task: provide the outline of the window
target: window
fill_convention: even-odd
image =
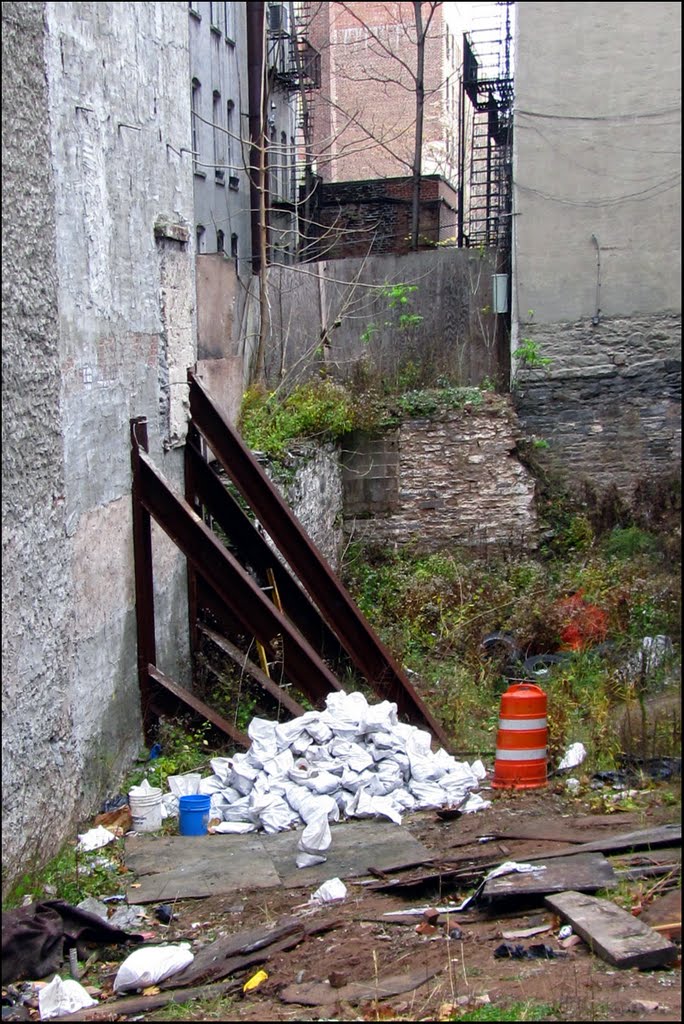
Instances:
[[[224,10],[225,34],[228,41],[234,43],[236,38],[235,19],[235,3],[226,2],[223,4]]]
[[[209,6],[210,8],[210,24],[212,29],[217,29],[220,33],[221,29],[219,19],[220,16],[219,9],[221,5],[215,2],[210,2]]]
[[[205,229],[203,225],[199,224],[196,227],[196,249],[197,255],[206,252],[205,233]]]
[[[238,271],[238,235],[234,233],[231,236],[231,256],[235,261],[235,266],[236,274]]]
[[[192,148],[193,154],[193,166],[196,171],[198,168],[198,161],[200,154],[200,124],[199,120],[201,104],[201,84],[198,79],[192,78],[191,115]]]
[[[202,18],[199,10],[199,2],[188,2],[189,13],[193,15],[197,18]]]
[[[216,240],[217,252],[221,253],[224,252],[224,240],[225,236],[223,231],[219,229],[216,233]]]
[[[224,179],[224,156],[223,135],[221,122],[222,114],[222,106],[220,93],[214,90],[213,95],[212,115],[213,127],[213,151],[215,179],[221,183]]]
[[[290,181],[289,185],[290,191],[290,199],[294,204],[297,200],[296,185],[296,156],[295,139],[291,136],[290,143]]]
[[[236,176],[237,164],[235,157],[236,146],[234,118],[234,101],[228,100],[226,106],[227,152],[227,162],[229,170],[230,177]]]
[[[288,193],[287,187],[288,183],[288,154],[287,135],[283,130],[280,139],[280,182],[279,195],[281,199],[286,200]]]

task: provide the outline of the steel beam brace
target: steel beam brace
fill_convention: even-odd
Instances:
[[[200,626],[198,631],[210,640],[236,663],[242,671],[251,677],[294,717],[298,717],[305,713],[305,709],[267,675],[238,648],[220,634],[205,626]]]
[[[376,692],[397,704],[399,712],[410,720],[424,722],[447,750],[450,745],[446,733],[429,711],[355,605],[352,599],[305,531],[277,489],[227,419],[216,406],[195,374],[188,371],[190,410],[194,425],[199,429],[214,453],[304,587],[312,597],[331,629],[335,632],[354,663]]]
[[[138,451],[139,499],[143,506],[191,562],[199,574],[203,576],[247,632],[267,647],[274,636],[283,635],[285,675],[311,700],[323,699],[331,690],[342,690],[341,685],[328,667],[282,613],[278,610],[250,576],[183,499],[178,498],[144,452]]]
[[[189,441],[186,445],[186,471],[190,471],[194,492],[240,553],[240,562],[249,564],[265,578],[267,569],[272,568],[282,601],[284,612],[313,647],[327,658],[338,660],[345,655],[338,639],[330,629],[315,606],[281,562],[219,478],[206,462],[194,444]]]
[[[216,711],[197,698],[189,691],[172,680],[154,665],[147,665],[150,683],[155,684],[171,694],[178,701],[183,703],[200,715],[242,747],[248,748],[250,744],[250,739]]]

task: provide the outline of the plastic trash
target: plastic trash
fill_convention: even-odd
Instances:
[[[156,984],[187,967],[195,959],[188,944],[164,946],[150,946],[139,949],[130,954],[120,966],[114,981],[115,992],[143,989]]]
[[[583,762],[586,756],[586,750],[583,744],[578,742],[571,744],[558,765],[557,771],[568,770],[577,766]]]
[[[78,834],[78,850],[82,852],[90,852],[104,847],[117,838],[114,834],[102,826],[98,826],[82,834]]]
[[[252,976],[243,986],[243,992],[246,992],[254,990],[260,986],[264,981],[268,979],[268,975],[266,971],[260,970]]]
[[[569,938],[573,933],[572,926],[568,925],[563,925],[560,929],[558,933],[558,938],[562,940]]]
[[[40,1019],[43,1020],[76,1012],[97,1005],[97,1001],[93,999],[79,983],[72,979],[62,980],[59,976],[55,976],[50,982],[39,990],[38,999]]]
[[[333,902],[345,899],[348,891],[342,880],[336,877],[322,884],[311,896],[309,902],[321,904]]]

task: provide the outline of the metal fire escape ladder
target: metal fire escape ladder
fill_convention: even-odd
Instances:
[[[213,401],[194,373],[188,372],[190,409],[193,425],[202,435],[227,474],[244,498],[348,655],[359,671],[379,695],[396,703],[400,714],[412,721],[425,724],[445,748],[449,748],[449,740],[443,729],[430,713],[405,676],[375,634],[345,589],[246,445]],[[259,620],[265,617],[264,604],[268,606],[271,631],[265,630],[266,642],[276,633],[282,632],[286,642],[293,628],[286,617],[280,614],[247,574],[242,570],[240,588],[254,600],[256,588],[260,601],[254,606]],[[311,687],[312,681],[306,677],[306,670],[312,668],[311,649],[303,638],[301,643],[306,644],[307,660],[299,650],[300,668],[298,685]],[[340,685],[321,660],[325,672],[320,684],[329,689],[341,689]],[[230,587],[218,589],[221,573],[208,580],[227,603],[231,604]],[[231,598],[245,621],[248,611],[240,593]],[[285,607],[290,611],[290,600],[278,577],[278,583]],[[235,568],[231,565],[235,586],[239,583]],[[228,553],[217,543],[226,562]],[[254,636],[264,642],[256,629],[251,629]],[[292,669],[292,653],[287,664]],[[210,537],[210,531],[200,523]]]

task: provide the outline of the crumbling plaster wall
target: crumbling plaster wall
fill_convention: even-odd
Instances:
[[[3,155],[12,169],[3,198],[4,327],[3,582],[3,888],[21,870],[46,859],[107,792],[115,789],[141,741],[137,668],[131,516],[130,417],[148,417],[151,454],[171,483],[180,489],[187,406],[186,369],[195,359],[192,174],[188,155],[190,126],[186,5],[180,3],[120,4],[3,4],[3,91],[7,129]],[[179,638],[186,635],[185,562],[158,528],[154,530],[158,663],[169,675],[187,682],[190,656]]]

